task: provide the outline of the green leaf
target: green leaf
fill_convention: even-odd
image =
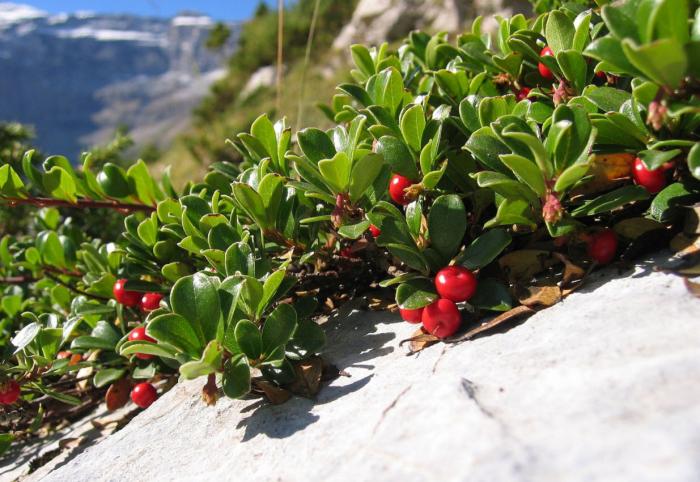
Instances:
[[[226,275],[231,276],[235,275],[238,273],[251,276],[255,275],[255,259],[254,254],[249,245],[243,242],[239,242],[231,245],[225,252],[225,257]]]
[[[377,153],[383,157],[385,161],[389,164],[393,172],[414,180],[419,178],[419,173],[413,156],[404,142],[397,138],[392,136],[382,136],[379,140],[377,146]]]
[[[14,435],[10,433],[0,433],[0,456],[2,456],[9,449],[11,445],[14,440]]]
[[[556,58],[559,65],[565,78],[570,81],[578,92],[582,91],[586,85],[586,80],[588,66],[582,54],[578,51],[572,49],[560,51]]]
[[[200,359],[184,363],[179,368],[179,372],[185,380],[190,380],[213,373],[222,368],[223,349],[220,343],[216,341],[211,341],[205,348]]]
[[[688,161],[688,167],[691,173],[695,178],[700,179],[700,143],[696,143],[690,150],[687,157]]]
[[[280,304],[275,309],[266,319],[263,327],[262,336],[262,345],[264,354],[269,355],[276,349],[286,344],[292,336],[297,326],[297,317],[296,312],[292,306],[288,304]]]
[[[376,78],[374,92],[375,92],[374,103],[387,108],[392,115],[396,113],[403,100],[404,89],[401,75],[397,69],[390,67],[379,73]]]
[[[672,219],[677,207],[697,201],[698,192],[691,189],[686,185],[677,182],[669,185],[657,194],[650,206],[650,213],[653,218],[660,222],[666,222]]]
[[[451,258],[461,245],[467,227],[466,210],[460,197],[455,194],[439,196],[434,202],[429,212],[428,219],[428,225],[431,245],[447,260]]]
[[[238,322],[235,327],[235,337],[237,345],[246,356],[251,360],[256,360],[261,357],[263,347],[262,342],[262,337],[259,329],[253,322],[244,319]]]
[[[24,184],[19,176],[9,164],[6,164],[0,167],[0,194],[7,197],[18,197],[23,198],[27,196],[24,193]]]
[[[300,319],[291,339],[287,344],[287,353],[291,358],[298,359],[302,359],[306,357],[319,352],[325,344],[326,338],[324,331],[318,324],[313,321],[306,319]]]
[[[542,173],[534,162],[524,157],[514,154],[500,155],[501,160],[507,167],[511,169],[517,178],[522,182],[528,185],[539,197],[544,197],[546,189]]]
[[[427,306],[439,298],[432,283],[424,278],[416,278],[401,284],[396,291],[396,301],[401,309],[418,309]]]
[[[373,153],[369,153],[356,162],[352,169],[349,186],[349,193],[351,201],[355,202],[359,201],[366,192],[368,188],[372,185],[384,166],[383,159],[380,155]]]
[[[218,338],[223,335],[223,324],[219,299],[216,287],[210,277],[201,272],[181,279],[176,282],[171,291],[170,302],[174,312],[184,317],[198,334],[202,343]]]
[[[166,344],[160,343],[161,344],[143,341],[127,341],[119,346],[119,354],[122,356],[127,357],[134,354],[143,354],[152,355],[164,358],[173,359],[178,359],[178,353],[176,348]]]
[[[97,177],[97,181],[100,187],[108,196],[118,198],[125,198],[133,194],[132,188],[127,178],[125,171],[120,167],[112,163],[106,163]]]
[[[688,60],[682,45],[676,39],[668,38],[637,46],[633,41],[626,39],[622,41],[622,48],[630,62],[647,78],[657,83],[674,89],[678,87],[685,74],[688,63]]]
[[[592,215],[610,211],[617,208],[634,201],[643,200],[648,198],[649,194],[642,186],[630,185],[615,190],[588,201],[582,205],[571,211],[571,215],[575,217]]]
[[[355,64],[366,77],[376,74],[375,66],[368,49],[363,45],[359,44],[355,44],[350,47],[352,57]]]
[[[555,10],[549,14],[546,25],[545,36],[547,41],[547,45],[551,48],[556,56],[562,51],[572,48],[575,34],[575,29],[572,21],[561,11]]]
[[[43,184],[44,188],[49,195],[54,198],[75,203],[77,199],[76,195],[77,189],[74,177],[62,168],[57,166],[55,166],[43,175]]]
[[[509,233],[502,229],[492,229],[477,237],[458,257],[455,261],[468,269],[473,270],[486,266],[499,256],[504,249],[510,244],[512,239]]]
[[[511,150],[496,136],[491,127],[487,126],[479,129],[470,136],[465,145],[465,148],[487,167],[497,172],[504,173],[509,171],[502,163],[499,155],[511,153]]]
[[[631,99],[631,94],[625,91],[611,87],[598,87],[590,85],[586,88],[583,95],[605,112],[618,112],[624,103]]]
[[[580,164],[575,164],[569,167],[558,177],[554,187],[555,192],[560,193],[564,192],[567,190],[583,178],[591,166],[587,163],[582,163]]]
[[[126,373],[126,369],[105,368],[98,371],[93,378],[93,384],[96,388],[100,388],[110,384],[122,378]]]
[[[262,314],[275,297],[276,294],[279,288],[282,284],[285,278],[285,270],[281,269],[271,273],[263,283],[263,292],[255,314],[259,317]]]
[[[668,151],[646,150],[638,152],[637,155],[644,163],[647,169],[654,170],[660,167],[665,163],[670,161],[683,152],[679,149],[675,149]]]
[[[202,338],[188,320],[177,314],[168,313],[154,317],[148,324],[146,328],[147,334],[159,342],[171,345],[193,358],[198,358],[204,345]]]
[[[299,146],[306,158],[316,164],[323,159],[330,159],[334,157],[336,153],[335,147],[327,134],[322,130],[314,128],[308,128],[300,131],[297,135]]]
[[[362,236],[366,232],[370,225],[370,221],[362,221],[355,224],[342,226],[338,229],[338,233],[342,236],[349,239],[356,239]]]
[[[242,282],[240,297],[240,302],[241,308],[248,316],[252,317],[256,316],[258,306],[260,305],[263,295],[263,284],[255,278],[249,276],[245,276]]]
[[[267,220],[267,224],[271,226],[275,224],[278,212],[283,201],[284,191],[284,178],[278,174],[270,173],[262,177],[257,189],[259,195],[262,200]]]
[[[14,354],[18,353],[31,343],[35,339],[41,330],[41,326],[38,322],[34,322],[27,325],[20,330],[11,340],[11,344],[15,346]]]
[[[415,152],[420,152],[422,145],[422,135],[426,125],[425,118],[425,114],[421,105],[413,105],[404,110],[400,119],[400,126],[403,137],[408,146]]]
[[[513,304],[513,300],[507,288],[503,283],[491,278],[479,279],[475,293],[468,303],[477,308],[493,311],[506,311],[512,308]]]
[[[319,161],[318,165],[321,173],[327,183],[331,186],[335,193],[343,193],[347,192],[350,181],[350,175],[352,166],[352,162],[344,152],[340,152],[331,159],[326,159]]]
[[[268,218],[262,198],[251,186],[243,183],[235,183],[232,188],[234,197],[242,209],[252,218],[255,223],[259,224],[261,228],[266,228],[270,227]]]
[[[240,398],[250,392],[251,386],[251,382],[250,369],[244,356],[230,358],[224,365],[224,371],[222,379],[222,387],[226,396],[230,398]]]
[[[266,114],[263,114],[254,121],[251,127],[251,134],[258,140],[265,150],[267,154],[272,160],[274,164],[279,165],[277,143],[277,139],[273,124],[269,119]]]

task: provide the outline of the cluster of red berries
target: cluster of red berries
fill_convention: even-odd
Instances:
[[[163,297],[161,294],[153,292],[146,293],[142,295],[140,292],[128,290],[126,288],[127,279],[120,279],[114,284],[113,293],[117,302],[125,306],[132,307],[140,306],[143,312],[149,312],[158,308]]]
[[[19,383],[15,380],[11,379],[0,383],[0,405],[9,405],[15,403],[19,398],[21,389]]]
[[[400,314],[405,321],[412,323],[422,323],[425,330],[441,339],[451,336],[459,329],[462,319],[456,303],[467,301],[474,295],[478,283],[472,272],[462,266],[449,266],[440,270],[435,277],[435,286],[440,298],[426,307],[417,309],[401,309]]]

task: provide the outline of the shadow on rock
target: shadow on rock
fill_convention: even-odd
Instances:
[[[372,365],[359,365],[365,362],[394,352],[394,346],[385,346],[397,336],[392,332],[379,333],[376,324],[400,320],[398,316],[385,312],[362,309],[366,304],[366,299],[358,299],[345,304],[322,325],[326,331],[328,351],[323,356],[341,370],[352,366],[368,368],[373,368]]]
[[[385,346],[397,336],[393,333],[388,332],[380,333],[376,324],[399,319],[394,315],[384,312],[374,312],[361,308],[367,304],[365,299],[357,299],[345,304],[322,325],[326,333],[328,350],[323,355],[325,359],[341,370],[351,367],[366,369],[371,369],[375,366],[365,362],[394,352],[394,346]],[[342,385],[336,380],[322,387],[314,400],[296,397],[281,405],[272,405],[262,400],[243,410],[251,413],[237,425],[238,429],[245,427],[243,442],[250,440],[259,435],[265,435],[271,438],[286,438],[302,430],[319,420],[319,415],[312,413],[313,406],[330,403],[361,389],[369,383],[374,375],[370,374],[357,380]]]
[[[316,404],[324,404],[332,402],[362,388],[368,384],[373,375],[368,375],[347,385],[339,386],[327,386],[322,388],[316,400],[301,398],[294,398],[282,405],[272,405],[262,400],[248,407],[244,412],[253,411],[250,415],[238,423],[237,430],[245,426],[245,432],[242,442],[254,439],[257,435],[265,435],[270,438],[280,439],[288,437],[306,428],[320,419],[319,415],[310,412]]]

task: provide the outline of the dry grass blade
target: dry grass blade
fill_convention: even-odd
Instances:
[[[446,342],[452,343],[456,343],[469,340],[480,334],[491,330],[509,321],[514,321],[519,318],[532,316],[537,311],[527,306],[522,305],[517,307],[516,307],[477,327],[460,336],[447,339]]]

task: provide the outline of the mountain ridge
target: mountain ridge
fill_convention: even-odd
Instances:
[[[227,23],[233,34],[220,52],[209,52],[205,46],[209,31],[217,23],[209,17],[192,12],[184,12],[170,18],[146,17],[123,14],[98,14],[90,12],[63,13],[53,15],[28,5],[3,2],[0,7],[0,119],[34,125],[37,135],[36,145],[49,153],[60,153],[76,156],[81,150],[109,139],[120,124],[130,127],[138,144],[165,145],[188,124],[191,111],[207,92],[210,84],[222,75],[224,60],[235,50],[240,23]]]

